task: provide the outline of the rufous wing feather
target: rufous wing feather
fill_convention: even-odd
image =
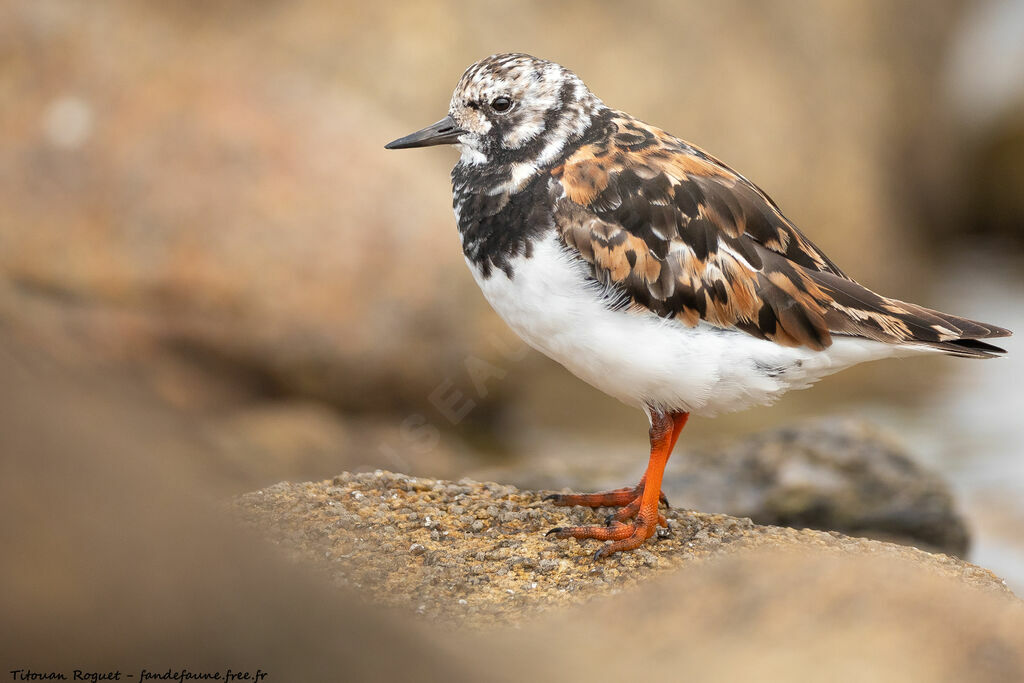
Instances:
[[[565,244],[575,249],[593,267],[595,279],[628,295],[630,303],[692,326],[702,321],[721,327],[731,327],[783,345],[824,349],[830,345],[834,334],[855,335],[893,344],[923,344],[958,355],[986,358],[1003,350],[978,340],[1009,335],[1009,331],[883,297],[854,282],[792,224],[764,192],[710,155],[656,128],[622,115],[612,119],[606,136],[579,149],[551,171],[556,225]]]

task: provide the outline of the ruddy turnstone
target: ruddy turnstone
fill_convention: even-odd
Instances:
[[[444,120],[388,144],[387,150],[453,143],[462,155],[452,171],[454,208],[465,259],[490,305],[525,341],[595,387],[647,413],[650,423],[650,458],[645,475],[636,486],[593,494],[555,494],[555,505],[620,506],[606,525],[551,529],[555,537],[612,541],[597,551],[595,558],[638,547],[666,522],[659,512],[663,468],[690,414],[710,415],[773,402],[784,393],[861,362],[895,356],[939,353],[968,358],[990,358],[1005,351],[981,340],[1009,335],[1010,331],[881,296],[856,283],[796,228],[761,189],[708,153],[662,130],[606,106],[574,73],[555,63],[523,54],[497,54],[471,65],[460,78]]]

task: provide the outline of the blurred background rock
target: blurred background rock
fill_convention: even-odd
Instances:
[[[71,368],[130,375],[203,442],[218,474],[217,492],[240,492],[282,479],[321,479],[345,470],[380,467],[454,479],[475,469],[529,467],[529,455],[618,451],[644,463],[643,417],[593,391],[541,356],[525,350],[484,303],[462,261],[449,205],[450,149],[385,154],[383,143],[441,117],[462,69],[486,54],[514,49],[553,59],[575,69],[604,100],[708,148],[766,189],[794,221],[859,280],[888,294],[1022,330],[1020,260],[1024,188],[1024,11],[1020,0],[912,2],[753,3],[467,2],[326,3],[312,0],[181,2],[14,0],[0,7],[0,326]],[[794,415],[857,414],[899,431],[915,455],[946,473],[965,506],[977,540],[973,557],[1024,587],[1022,399],[1015,385],[1024,361],[1012,338],[1010,359],[985,364],[933,359],[877,364],[851,370],[776,406],[691,425],[687,445],[782,423]]]

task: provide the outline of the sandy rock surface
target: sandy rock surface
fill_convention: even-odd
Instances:
[[[746,519],[674,509],[667,514],[671,530],[636,551],[595,563],[591,558],[598,542],[546,539],[544,532],[557,525],[600,524],[606,511],[557,507],[543,500],[544,492],[522,491],[510,486],[465,480],[450,482],[379,472],[341,475],[331,480],[312,483],[281,483],[237,498],[236,509],[300,561],[314,561],[339,583],[360,590],[369,600],[425,615],[428,619],[464,623],[514,623],[540,611],[622,589],[654,575],[693,566],[695,562],[754,548],[795,549],[841,556],[883,558],[909,563],[930,575],[955,579],[958,584],[1010,596],[1003,582],[991,572],[948,556],[927,553],[916,549],[827,532],[760,526]]]

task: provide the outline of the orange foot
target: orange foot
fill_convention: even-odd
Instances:
[[[657,524],[668,526],[663,516],[658,515],[658,522],[648,523],[641,517],[637,517],[633,522],[628,524],[618,521],[611,521],[608,526],[590,526],[560,527],[549,530],[546,535],[558,538],[594,539],[604,541],[614,541],[603,546],[595,552],[593,559],[597,560],[619,551],[633,550],[638,547],[646,540],[655,534]]]
[[[594,554],[595,560],[617,552],[635,549],[654,534],[658,525],[667,526],[667,522],[658,510],[659,503],[664,502],[668,507],[668,502],[661,490],[662,475],[669,456],[688,417],[688,413],[663,414],[652,411],[650,432],[651,454],[647,472],[636,487],[618,489],[592,494],[552,494],[545,498],[560,506],[577,505],[593,507],[614,506],[621,509],[606,518],[606,526],[557,527],[546,534],[558,538],[592,539],[613,542],[604,546]],[[633,523],[624,523],[633,517]]]

